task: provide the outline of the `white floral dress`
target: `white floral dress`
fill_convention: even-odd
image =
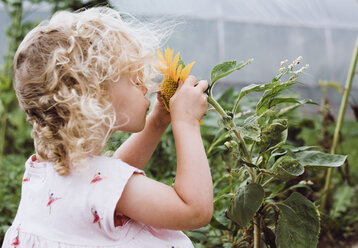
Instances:
[[[129,178],[135,173],[143,173],[143,171],[129,165],[118,159],[98,156],[88,159],[88,168],[80,173],[72,173],[66,176],[59,176],[54,170],[51,162],[36,162],[36,156],[32,155],[25,164],[26,169],[24,174],[21,199],[17,214],[12,225],[8,230],[5,236],[2,248],[50,248],[54,247],[63,248],[105,247],[132,248],[193,248],[191,241],[180,231],[167,230],[154,228],[132,220],[125,216],[118,214],[114,219],[115,207]],[[115,227],[115,223],[120,226]]]

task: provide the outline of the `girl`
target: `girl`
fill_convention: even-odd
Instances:
[[[21,108],[27,113],[27,119],[33,126],[33,135],[36,153],[27,160],[23,183],[21,200],[15,220],[7,232],[2,247],[72,247],[130,247],[177,248],[193,247],[189,239],[180,230],[188,230],[201,227],[209,223],[213,209],[212,183],[209,167],[200,134],[199,121],[206,111],[207,102],[203,92],[209,87],[206,81],[198,81],[191,75],[184,83],[180,81],[178,90],[170,101],[170,115],[165,109],[158,96],[150,115],[145,116],[151,102],[146,98],[147,86],[155,71],[154,49],[158,44],[160,33],[122,20],[116,11],[105,8],[94,8],[75,13],[61,12],[54,15],[49,22],[38,26],[26,36],[16,52],[13,65],[16,92]],[[173,188],[146,177],[143,171],[157,144],[171,121],[177,149],[177,171],[175,183]],[[135,133],[117,150],[112,158],[100,156],[104,146],[112,133],[118,130]]]

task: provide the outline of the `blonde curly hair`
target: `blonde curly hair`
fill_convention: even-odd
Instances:
[[[54,163],[54,169],[61,175],[67,175],[72,167],[76,169],[81,167],[85,158],[100,154],[113,131],[116,120],[116,114],[108,96],[108,89],[110,84],[119,80],[121,75],[132,74],[138,75],[133,79],[147,84],[156,74],[153,56],[154,52],[167,32],[144,25],[133,18],[124,21],[117,11],[104,7],[83,10],[73,13],[65,11],[58,12],[48,21],[42,23],[26,35],[15,55],[13,65],[13,70],[16,92],[20,106],[26,113],[28,122],[33,126],[32,135],[34,139],[35,149],[40,158]]]

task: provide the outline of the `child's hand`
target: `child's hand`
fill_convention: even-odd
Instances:
[[[189,76],[185,82],[186,83],[180,82],[177,90],[173,97],[171,98],[170,102],[171,118],[173,122],[180,121],[187,122],[191,124],[198,125],[200,120],[205,113],[207,109],[207,99],[203,92],[208,88],[208,82],[205,80],[197,81],[194,76]]]
[[[154,117],[156,125],[159,127],[166,127],[170,124],[171,120],[171,118],[170,114],[166,109],[162,101],[161,97],[161,93],[159,90],[157,93],[157,99],[154,104],[153,109],[151,113],[152,116]]]

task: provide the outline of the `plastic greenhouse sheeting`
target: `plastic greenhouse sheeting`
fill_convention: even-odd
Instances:
[[[209,78],[211,68],[218,63],[229,60],[247,60],[254,57],[254,62],[240,71],[225,78],[225,82],[217,87],[226,88],[233,85],[239,88],[248,83],[266,82],[274,77],[282,60],[286,59],[292,61],[299,56],[303,57],[302,63],[311,65],[299,79],[309,87],[297,87],[294,91],[300,93],[303,98],[310,98],[320,103],[321,92],[317,84],[318,80],[326,80],[335,81],[343,86],[346,80],[355,43],[358,36],[358,0],[190,0],[183,0],[179,1],[169,0],[134,0],[128,1],[112,0],[113,5],[122,11],[131,13],[139,18],[149,19],[168,18],[176,18],[180,21],[184,21],[176,30],[168,41],[167,45],[181,52],[184,61],[197,61],[191,72],[201,78]],[[328,96],[336,114],[340,103],[341,95],[329,89]],[[358,102],[358,75],[354,81],[350,99]],[[318,108],[309,106],[304,108],[307,113],[316,115]],[[347,116],[353,118],[352,110],[347,109]]]
[[[319,80],[334,80],[344,84],[348,71],[351,56],[358,33],[358,0],[352,0],[231,0],[183,0],[179,1],[169,0],[134,0],[128,1],[112,0],[113,5],[120,10],[144,17],[157,18],[165,16],[169,18],[173,17],[184,20],[184,24],[180,25],[169,40],[168,45],[180,51],[185,61],[197,60],[193,72],[207,79],[211,69],[215,64],[228,60],[246,60],[250,58],[255,58],[253,64],[228,78],[229,81],[250,82],[264,81],[273,77],[281,61],[285,59],[291,61],[301,55],[305,64],[311,64],[309,69],[301,80],[312,85]]]

